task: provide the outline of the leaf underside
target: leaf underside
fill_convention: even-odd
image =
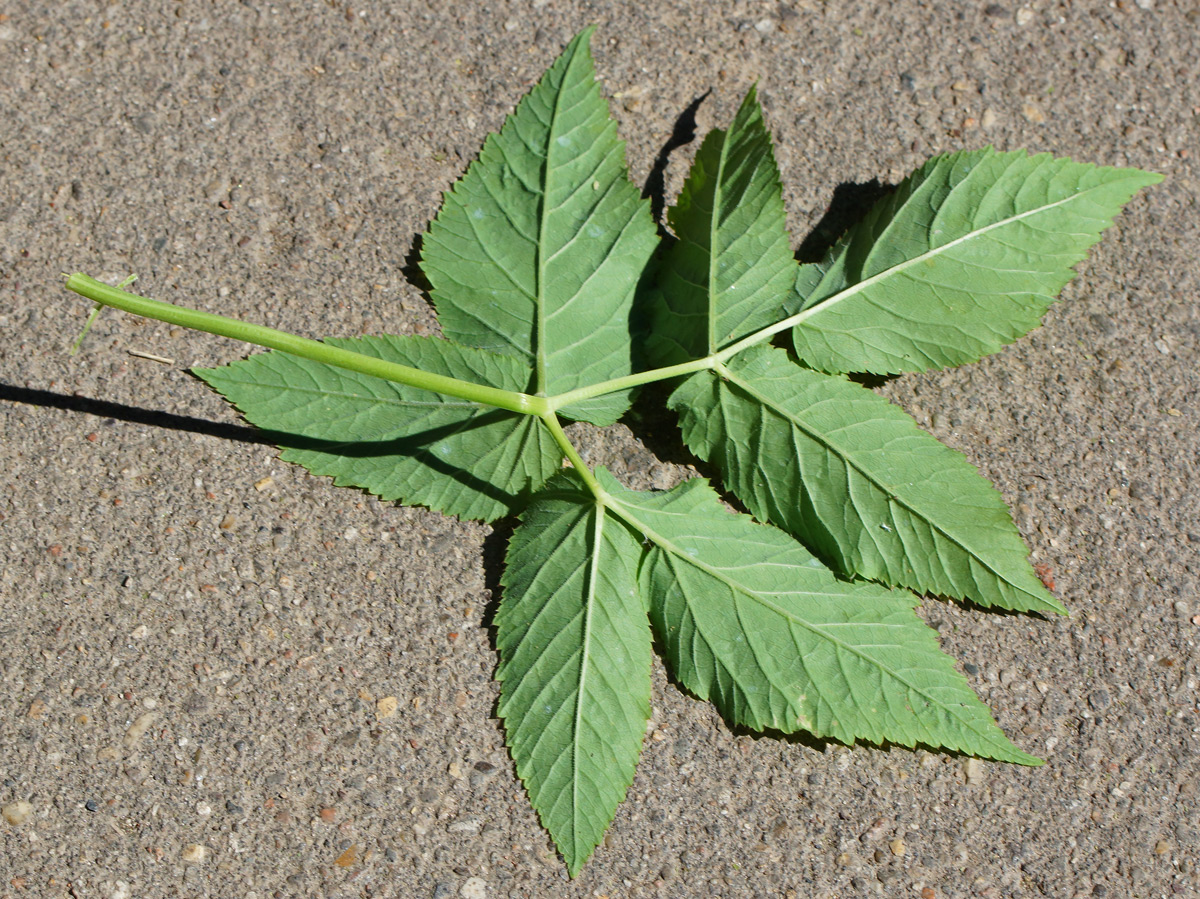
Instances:
[[[631,784],[649,713],[651,642],[646,610],[635,583],[640,547],[637,537],[586,493],[574,473],[563,473],[536,496],[510,541],[503,581],[505,589],[496,618],[501,694],[499,709],[516,766],[533,805],[575,876],[598,844]]]
[[[921,430],[905,411],[844,377],[821,374],[792,364],[784,351],[759,345],[736,356],[720,372],[704,371],[691,376],[670,396],[669,405],[678,412],[685,442],[697,455],[718,465],[728,486],[756,517],[787,529],[844,574],[1012,610],[1066,612],[1047,591],[1028,563],[1026,548],[998,491],[960,454]]]
[[[662,493],[628,491],[605,470],[560,472],[564,452],[538,418],[452,398],[272,351],[198,374],[283,447],[282,458],[384,498],[489,521],[525,509],[509,543],[495,623],[505,738],[531,801],[574,876],[594,852],[632,781],[649,713],[652,630],[676,679],[736,724],[843,741],[927,745],[1020,764],[1041,764],[1009,741],[915,611],[917,596],[859,578],[1013,610],[1064,611],[1037,578],[1001,497],[962,456],[921,431],[903,411],[839,373],[921,371],[976,361],[1032,329],[1122,204],[1158,175],[988,149],[934,158],[879,204],[816,265],[798,266],[791,253],[778,169],[755,89],[749,91],[728,130],[707,135],[667,220],[678,239],[657,264],[645,351],[657,366],[710,356],[793,315],[790,337],[801,364],[764,342],[691,375],[669,397],[689,448],[719,466],[730,489],[764,525],[729,510],[701,478]],[[658,235],[648,205],[628,178],[623,144],[595,79],[587,29],[576,36],[450,191],[423,241],[422,263],[446,340],[394,336],[326,341],[335,346],[501,390],[552,396],[632,374],[631,321],[636,291],[645,290]],[[627,389],[587,400],[556,414],[602,425],[616,421],[630,405]]]
[[[666,493],[630,492],[602,470],[596,473],[618,513],[651,544],[639,577],[649,599],[651,620],[675,676],[700,698],[712,700],[728,719],[755,729],[802,730],[849,744],[858,739],[912,746],[920,743],[1010,762],[1040,764],[1010,743],[949,658],[940,651],[935,634],[913,611],[917,598],[867,583],[840,580],[786,533],[725,509],[706,482],[696,478]]]
[[[635,289],[658,240],[648,203],[628,178],[623,146],[595,79],[587,29],[576,37],[507,120],[499,133],[488,136],[478,159],[449,193],[423,243],[422,262],[444,334],[454,341],[520,357],[531,369],[531,380],[521,390],[549,396],[626,375],[632,371],[629,323]],[[598,424],[612,424],[628,408],[628,391],[606,395],[560,411],[568,416]]]
[[[492,520],[514,513],[526,497],[561,466],[561,451],[534,417],[465,401],[274,351],[217,368],[193,371],[235,405],[252,424],[270,430],[284,460],[299,464],[315,474],[333,477],[336,485],[361,487],[384,499],[422,505],[466,519]],[[521,390],[527,374],[521,361],[433,338],[386,336],[325,340],[331,345],[428,371],[509,390]]]
[[[807,365],[828,372],[917,372],[969,363],[996,351],[1033,329],[1121,207],[1141,188],[1161,180],[1160,175],[1129,168],[1102,167],[1021,151],[999,153],[989,148],[933,158],[872,209],[864,221],[850,230],[821,264],[801,267],[790,311],[813,310],[791,333],[795,352]]]
[[[751,87],[727,132],[715,129],[708,134],[698,152],[675,206],[668,210],[668,220],[678,239],[666,253],[657,277],[661,298],[651,339],[652,355],[664,364],[705,356],[732,342],[781,319],[796,277],[797,266],[791,252],[779,174],[755,89]]]

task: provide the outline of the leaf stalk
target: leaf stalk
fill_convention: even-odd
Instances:
[[[66,284],[67,288],[97,303],[149,318],[246,342],[364,374],[481,404],[521,413],[542,416],[553,411],[545,398],[496,388],[429,372],[333,346],[278,330],[137,295],[106,284],[82,273],[69,275]]]
[[[566,434],[556,414],[551,411],[539,416],[551,435],[586,485],[600,503],[605,504],[604,500],[607,495]]]
[[[690,374],[713,367],[721,354],[717,354],[666,367],[648,370],[591,385],[545,398],[550,411],[556,411],[593,398],[659,381]]]

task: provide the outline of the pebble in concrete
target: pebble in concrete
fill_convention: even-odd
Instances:
[[[0,814],[7,823],[14,826],[19,826],[25,823],[31,816],[34,808],[30,802],[21,800],[10,803],[4,806],[0,810]]]

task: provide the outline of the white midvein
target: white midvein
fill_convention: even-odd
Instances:
[[[1110,185],[1104,184],[1072,195],[1061,200],[1038,207],[989,225],[900,263],[846,288],[842,291],[775,324],[754,333],[716,354],[721,359],[728,359],[740,351],[769,339],[776,334],[797,326],[814,316],[890,277],[966,242],[1016,222],[1077,200],[1092,192]]]

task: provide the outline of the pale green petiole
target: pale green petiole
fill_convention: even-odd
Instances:
[[[567,458],[593,494],[599,501],[603,501],[605,494],[597,480],[565,433],[555,413],[550,412],[539,417]]]
[[[773,325],[761,329],[710,355],[671,366],[640,372],[588,386],[547,398],[547,402],[552,410],[558,410],[594,397],[629,389],[658,381],[689,375],[704,370],[715,369],[727,362],[740,352],[769,340],[777,334],[800,323],[809,317],[819,307],[814,307],[795,314]]]
[[[67,288],[95,302],[146,317],[251,343],[342,368],[490,406],[540,416],[552,411],[546,398],[508,391],[440,375],[339,348],[281,331],[136,295],[105,284],[80,272],[68,277]]]
[[[573,390],[547,398],[547,402],[550,408],[555,411],[583,401],[607,394],[630,389],[650,383],[690,374],[713,367],[719,359],[718,354],[667,367],[644,371]]]

